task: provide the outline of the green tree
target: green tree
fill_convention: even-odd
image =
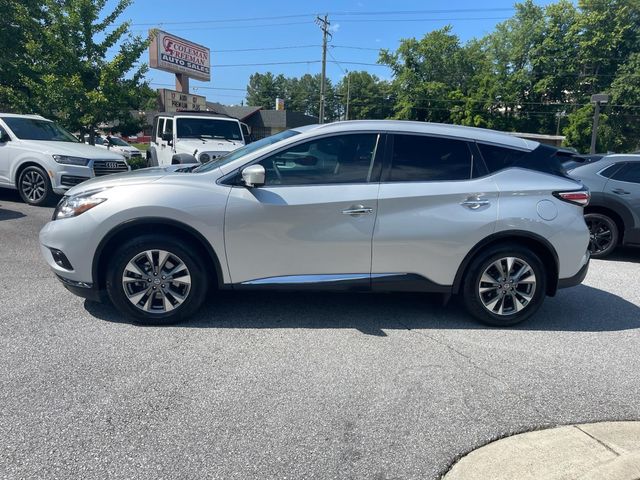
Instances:
[[[46,16],[42,10],[42,0],[0,0],[0,12],[2,12],[2,26],[0,30],[0,90],[0,111],[30,112],[29,104],[30,92],[26,85],[35,75],[33,71],[33,64],[39,59],[32,57],[30,52],[35,44],[43,44],[42,31]]]
[[[376,76],[364,71],[354,71],[347,74],[336,86],[336,92],[341,102],[341,108],[342,112],[346,108],[347,94],[349,94],[349,119],[385,119],[393,114],[390,88],[387,82],[382,81]]]
[[[275,98],[282,98],[285,102],[285,109],[300,112],[317,117],[319,113],[320,91],[320,74],[312,75],[306,74],[299,78],[295,77],[286,77],[268,72],[264,74],[255,73],[250,76],[249,83],[247,87],[247,104],[253,106],[260,106],[266,109],[275,109]],[[331,82],[328,78],[326,82],[325,111],[328,122],[338,118],[340,105],[337,95]]]
[[[93,132],[97,125],[117,121],[128,121],[131,110],[141,109],[149,102],[151,92],[143,78],[148,68],[137,63],[148,44],[148,39],[129,34],[129,22],[115,23],[133,0],[118,0],[109,12],[103,12],[108,0],[31,0],[14,14],[20,29],[30,26],[34,28],[33,33],[23,32],[24,44],[9,47],[11,63],[19,74],[21,83],[19,90],[9,85],[2,98],[16,110],[36,112],[59,121],[72,130],[86,130]]]
[[[441,122],[449,121],[451,107],[459,97],[458,93],[466,94],[473,72],[466,63],[465,49],[461,45],[458,37],[451,33],[451,26],[427,33],[420,41],[413,38],[402,40],[396,52],[392,53],[387,50],[381,50],[379,63],[387,65],[391,68],[394,77],[392,87],[395,98],[394,118]]]
[[[250,76],[249,82],[247,88],[247,104],[251,106],[259,106],[265,109],[275,109],[276,98],[281,98],[286,99],[289,86],[288,81],[283,75],[276,76],[270,72],[264,74],[255,73]]]

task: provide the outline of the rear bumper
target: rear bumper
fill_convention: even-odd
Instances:
[[[586,276],[589,268],[590,259],[586,259],[588,260],[578,272],[577,274],[571,277],[558,280],[558,287],[559,289],[571,287],[581,284]]]

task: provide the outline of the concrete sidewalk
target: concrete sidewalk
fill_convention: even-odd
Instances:
[[[493,442],[470,453],[459,460],[443,478],[443,480],[634,480],[640,480],[640,422],[604,422],[600,423],[567,426],[519,434]]]

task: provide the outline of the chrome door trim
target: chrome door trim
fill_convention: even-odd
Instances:
[[[270,277],[243,282],[239,285],[267,285],[308,284],[334,282],[345,282],[357,280],[363,280],[388,276],[397,274],[367,274],[325,274],[303,275],[294,275]]]

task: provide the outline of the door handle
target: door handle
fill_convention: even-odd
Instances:
[[[613,189],[612,192],[618,194],[622,195],[625,194],[630,194],[630,192],[622,189],[620,188],[615,188],[617,189]]]
[[[481,208],[480,207],[489,205],[491,203],[487,200],[481,198],[477,196],[475,197],[469,197],[464,201],[459,204],[472,210],[474,210]]]
[[[350,215],[354,216],[368,214],[372,214],[373,212],[373,208],[362,206],[364,205],[354,205],[347,209],[343,210],[342,211],[341,213],[345,215]]]

